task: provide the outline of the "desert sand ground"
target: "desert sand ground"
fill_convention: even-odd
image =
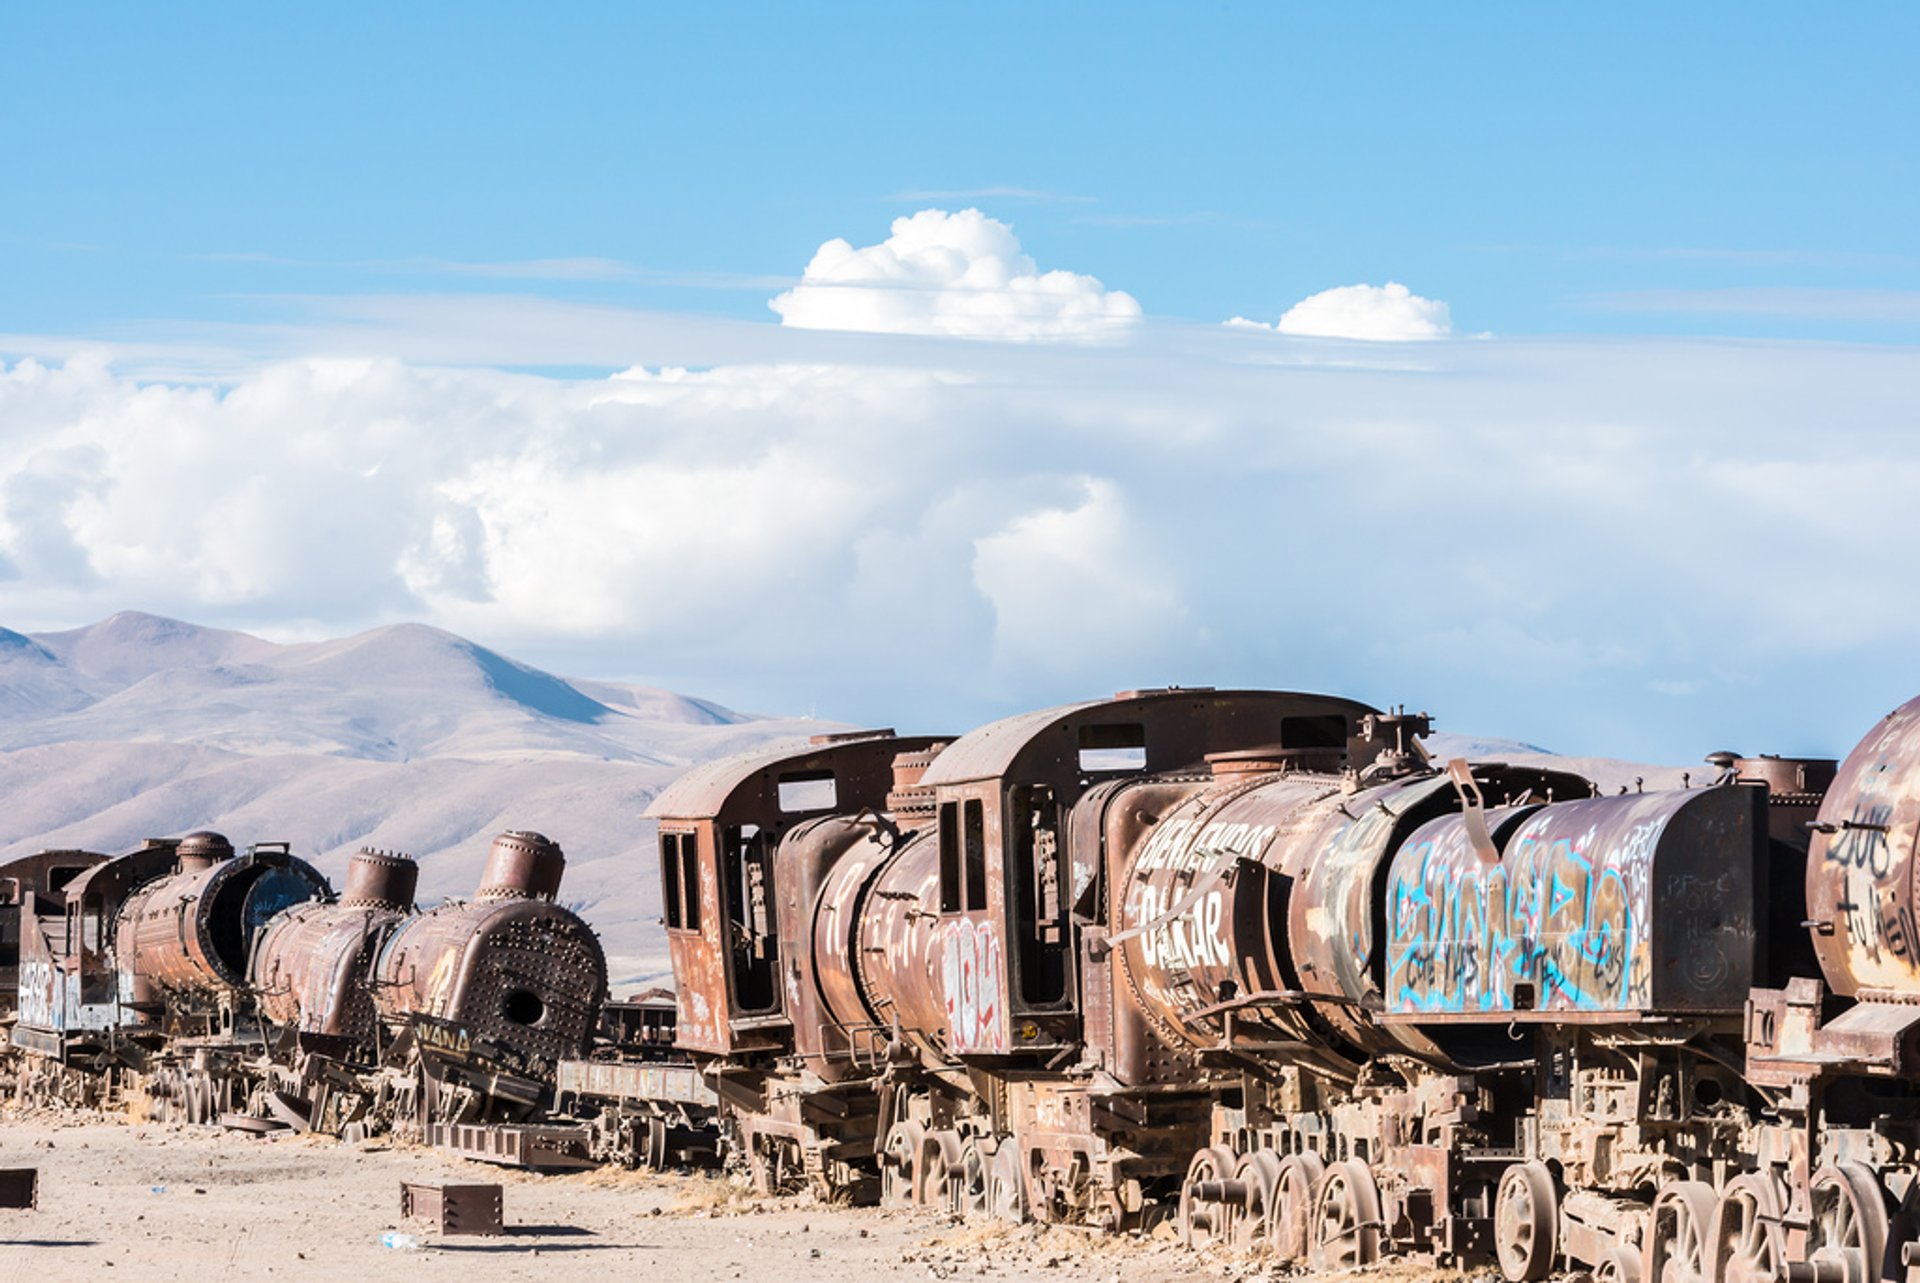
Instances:
[[[1245,1280],[1278,1274],[1256,1262],[1193,1254],[1160,1235],[1117,1239],[1068,1228],[962,1226],[941,1215],[819,1206],[800,1199],[759,1200],[720,1179],[701,1175],[598,1172],[538,1177],[378,1143],[359,1147],[288,1135],[257,1139],[195,1127],[44,1118],[0,1124],[0,1167],[36,1166],[41,1173],[38,1211],[0,1210],[0,1283],[88,1280],[400,1280],[613,1279],[867,1283],[885,1279],[1030,1279],[1133,1283],[1176,1278]],[[508,1234],[498,1238],[441,1236],[398,1216],[400,1182],[501,1182]],[[397,1251],[378,1242],[389,1229],[418,1236],[419,1248]],[[1371,1276],[1406,1283],[1422,1274],[1402,1267]]]

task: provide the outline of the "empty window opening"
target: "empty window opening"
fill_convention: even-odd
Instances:
[[[730,927],[728,935],[732,948],[735,1004],[743,1012],[765,1012],[779,1009],[776,960],[777,946],[768,835],[755,824],[727,826],[723,838],[725,908]]]
[[[682,902],[680,884],[679,844],[681,834],[661,833],[659,839],[661,862],[664,914],[667,927],[671,929],[683,928]]]
[[[661,833],[659,837],[661,860],[664,915],[668,929],[698,930],[700,925],[699,877],[697,858],[698,848],[697,836],[692,833]]]
[[[1146,739],[1144,725],[1134,724],[1086,725],[1079,730],[1078,769],[1087,772],[1124,772],[1145,770],[1147,763]]]
[[[977,799],[968,799],[961,803],[942,803],[939,820],[941,913],[982,910],[986,907],[986,846],[983,802]]]
[[[955,913],[962,909],[962,889],[959,850],[958,809],[956,803],[944,803],[939,808],[938,829],[940,860],[940,912]]]
[[[963,833],[966,882],[966,907],[970,910],[986,909],[986,866],[983,803],[977,799],[969,799],[963,803]]]
[[[833,772],[824,770],[782,774],[777,783],[778,804],[782,812],[790,814],[833,809],[837,802],[837,789]]]
[[[1281,722],[1281,745],[1286,748],[1346,748],[1349,736],[1348,720],[1340,714],[1283,718]]]

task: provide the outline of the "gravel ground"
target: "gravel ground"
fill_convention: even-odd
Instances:
[[[207,1129],[42,1117],[0,1124],[0,1167],[36,1166],[41,1173],[38,1211],[0,1210],[0,1283],[62,1280],[395,1279],[485,1281],[530,1278],[648,1278],[674,1283],[743,1279],[853,1283],[898,1279],[1031,1279],[1129,1283],[1176,1278],[1246,1280],[1276,1275],[1258,1263],[1187,1252],[1164,1229],[1151,1236],[1109,1237],[1065,1227],[961,1225],[938,1215],[822,1206],[802,1199],[761,1200],[714,1176],[603,1172],[538,1177],[382,1143],[359,1147],[288,1135],[257,1139]],[[499,1238],[442,1236],[398,1218],[400,1182],[502,1183],[507,1234]],[[419,1246],[397,1250],[378,1241],[388,1230],[414,1235]],[[1373,1280],[1425,1278],[1404,1266],[1368,1273]]]

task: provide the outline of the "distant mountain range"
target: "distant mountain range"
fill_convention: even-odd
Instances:
[[[352,851],[363,845],[410,852],[420,861],[422,900],[472,894],[491,836],[506,828],[534,828],[560,842],[569,857],[561,898],[579,909],[602,934],[617,982],[632,983],[667,970],[652,824],[640,817],[654,794],[688,765],[764,743],[845,728],[833,723],[751,716],[666,690],[554,676],[434,627],[399,624],[332,641],[290,645],[139,613],[122,613],[85,629],[30,635],[0,629],[0,859],[55,846],[122,852],[144,838],[214,827],[238,843],[287,840],[338,884]],[[1437,734],[1427,741],[1435,756],[1545,763],[1589,775],[1607,788],[1678,786],[1681,769],[1560,756],[1526,743]]]
[[[121,852],[145,838],[215,827],[239,844],[286,840],[338,883],[350,854],[362,844],[411,852],[420,860],[422,899],[472,894],[488,842],[502,828],[535,828],[561,843],[569,858],[562,893],[600,930],[619,981],[665,970],[651,825],[640,817],[653,795],[688,765],[766,742],[842,728],[809,720],[755,717],[661,689],[559,678],[436,628],[400,624],[333,641],[290,645],[139,613],[122,613],[85,629],[30,635],[0,630],[0,859],[54,846]]]

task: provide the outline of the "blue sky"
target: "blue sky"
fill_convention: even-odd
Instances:
[[[1291,6],[419,6],[20,6],[9,14],[0,116],[9,124],[0,256],[0,330],[120,335],[151,320],[257,318],[287,294],[499,288],[485,266],[589,258],[636,269],[613,279],[537,281],[543,294],[766,319],[763,279],[793,275],[818,243],[927,206],[975,206],[1014,225],[1029,253],[1128,289],[1151,315],[1211,322],[1235,313],[1270,319],[1299,298],[1337,283],[1390,278],[1450,303],[1462,329],[1503,334],[1706,333],[1907,341],[1920,337],[1920,148],[1920,16],[1909,6]]]
[[[1843,751],[1871,717],[1920,690],[1910,546],[1920,474],[1919,13],[1903,6],[454,6],[15,6],[0,51],[0,624],[66,628],[130,607],[294,638],[421,618],[572,674],[656,681],[746,707],[947,729],[1037,704],[1155,683],[1317,687],[1430,707],[1448,727],[1582,751],[1683,761],[1714,748]]]

